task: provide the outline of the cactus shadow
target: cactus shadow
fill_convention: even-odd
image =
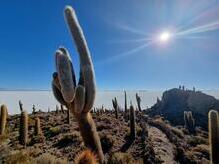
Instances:
[[[135,139],[133,137],[129,136],[126,138],[126,140],[125,144],[121,147],[120,151],[122,152],[126,152],[130,147],[133,143]]]

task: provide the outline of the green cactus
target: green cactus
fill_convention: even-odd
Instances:
[[[135,111],[133,106],[131,104],[130,109],[130,137],[133,139],[135,139],[136,135],[135,120]]]
[[[184,116],[185,128],[187,128],[189,132],[193,134],[194,132],[195,134],[195,119],[194,119],[191,111],[186,112],[188,111],[184,111]]]
[[[5,133],[6,124],[7,120],[7,114],[8,116],[7,112],[7,108],[6,105],[2,105],[1,108],[0,123],[0,135],[4,135]]]
[[[27,144],[28,138],[28,113],[25,111],[23,111],[21,112],[20,123],[19,136],[19,140],[20,144],[24,145],[25,149]]]
[[[21,113],[23,110],[23,105],[20,99],[19,101],[19,105]]]
[[[208,114],[208,119],[209,133],[209,137],[210,153],[210,159],[212,164],[218,164],[219,162],[219,116],[217,111],[213,110],[211,110]]]
[[[138,110],[141,111],[141,100],[140,96],[138,96],[137,92],[136,95],[136,99],[138,107]]]
[[[40,120],[37,116],[37,118],[35,118],[35,122],[34,133],[36,136],[41,135],[42,135],[42,132]]]
[[[66,48],[59,48],[56,52],[56,68],[58,73],[54,73],[53,76],[52,86],[54,95],[57,100],[71,110],[71,111],[76,118],[79,125],[80,132],[86,147],[90,149],[97,154],[100,163],[104,163],[104,157],[99,137],[96,128],[95,124],[91,115],[90,111],[94,103],[96,92],[96,88],[94,71],[93,64],[91,59],[89,50],[84,36],[81,28],[77,19],[77,17],[73,8],[68,5],[65,9],[65,16],[67,24],[72,35],[79,54],[80,60],[80,76],[79,81],[77,86],[74,71],[70,56]]]
[[[118,119],[118,107],[119,109],[118,104],[116,97],[113,99],[112,98],[112,102],[115,112],[116,119]]]

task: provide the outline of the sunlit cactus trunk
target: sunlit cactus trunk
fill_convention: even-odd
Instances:
[[[24,145],[25,149],[27,144],[28,138],[28,113],[25,111],[24,110],[21,114],[20,121],[19,137],[20,144]]]
[[[194,119],[191,111],[184,111],[184,116],[185,128],[190,132],[188,133],[194,134],[195,132],[195,119]]]
[[[62,47],[57,50],[55,58],[57,71],[53,75],[52,87],[54,96],[61,104],[66,106],[71,111],[78,121],[80,132],[86,147],[88,148],[97,155],[99,163],[104,163],[104,157],[101,145],[99,136],[97,132],[95,124],[90,113],[93,106],[96,94],[96,85],[93,64],[91,59],[89,50],[82,30],[77,19],[75,12],[73,8],[68,5],[65,9],[65,16],[67,24],[72,35],[77,49],[79,54],[80,60],[80,76],[78,84],[76,84],[76,79],[75,75],[72,61],[70,57],[69,53],[66,48]]]
[[[1,108],[0,123],[0,135],[4,135],[5,133],[6,124],[7,120],[7,114],[8,116],[7,112],[7,108],[6,105],[2,105]]]
[[[218,164],[219,162],[219,116],[217,111],[213,110],[211,110],[208,115],[209,132],[209,138],[210,152],[210,156],[211,164]]]
[[[36,136],[41,135],[42,135],[42,132],[40,120],[38,117],[35,119],[35,127],[34,132]]]

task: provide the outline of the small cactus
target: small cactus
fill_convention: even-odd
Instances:
[[[36,108],[34,104],[32,108],[32,111],[33,109],[32,114],[34,114],[36,113]]]
[[[41,135],[42,135],[42,131],[40,121],[41,120],[37,117],[35,120],[35,124],[34,133],[36,136]]]
[[[135,139],[136,134],[135,123],[135,111],[133,106],[131,104],[130,109],[130,137],[133,139]]]
[[[65,16],[67,24],[72,35],[78,51],[80,59],[80,77],[77,85],[76,82],[75,74],[72,62],[69,53],[66,49],[62,47],[57,50],[55,58],[57,71],[53,75],[52,87],[54,96],[60,103],[64,105],[69,108],[77,120],[79,125],[79,129],[84,142],[85,146],[97,154],[98,159],[100,163],[104,163],[104,157],[101,145],[99,136],[97,132],[96,127],[91,114],[90,115],[90,111],[93,106],[95,98],[96,92],[96,88],[94,71],[93,64],[91,59],[89,50],[84,36],[81,28],[77,19],[77,17],[73,8],[68,5],[65,9]]]
[[[138,96],[137,92],[136,95],[136,99],[138,107],[138,110],[141,111],[141,100],[140,96]]]
[[[89,150],[85,150],[83,151],[78,155],[76,157],[74,161],[75,164],[98,164],[97,158],[96,157],[94,153],[93,153]]]
[[[1,108],[0,123],[0,135],[4,135],[6,126],[7,118],[7,109],[6,105],[2,105]]]
[[[115,112],[116,119],[118,119],[118,107],[119,109],[118,104],[116,97],[113,99],[112,98],[112,102]]]
[[[195,121],[193,117],[193,116],[191,111],[186,112],[188,111],[184,111],[184,116],[185,128],[187,128],[190,133],[194,133],[195,131]]]
[[[25,149],[27,144],[28,138],[28,113],[25,111],[23,111],[21,112],[20,123],[19,136],[19,140],[20,144],[24,145]]]
[[[19,101],[19,105],[21,113],[23,110],[23,105],[20,99]]]
[[[209,133],[209,137],[210,153],[210,159],[212,164],[218,164],[219,162],[219,116],[217,111],[213,110],[212,110],[208,113],[208,117]]]
[[[60,107],[63,114],[65,113],[64,108],[64,107],[61,103]]]

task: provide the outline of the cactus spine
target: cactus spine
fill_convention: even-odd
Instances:
[[[186,112],[188,111],[184,111],[184,118],[185,126],[188,130],[190,133],[194,133],[195,131],[195,121],[193,117],[192,112],[190,111]]]
[[[20,144],[24,145],[25,149],[26,147],[26,146],[28,138],[28,113],[26,111],[22,111],[20,119],[20,123],[19,138]]]
[[[19,105],[21,113],[23,110],[23,105],[20,99],[19,101]]]
[[[137,92],[136,95],[136,99],[138,107],[138,110],[141,111],[141,100],[140,96],[138,96]]]
[[[130,109],[130,137],[133,139],[135,139],[136,134],[135,125],[135,113],[134,108],[131,104]]]
[[[209,137],[210,153],[210,159],[212,164],[216,164],[219,163],[219,116],[217,111],[213,110],[212,110],[208,113],[208,117],[209,133]]]
[[[7,118],[7,109],[6,105],[2,105],[1,108],[0,123],[0,135],[4,135],[6,126]]]
[[[55,57],[57,73],[54,73],[53,76],[52,86],[54,95],[57,100],[71,110],[71,111],[76,118],[79,125],[79,129],[84,142],[86,147],[93,151],[97,156],[100,163],[104,163],[104,157],[99,137],[96,128],[95,124],[90,113],[90,111],[93,106],[95,98],[96,92],[96,88],[94,71],[93,64],[91,59],[89,50],[84,36],[81,28],[77,19],[77,17],[73,8],[68,5],[65,9],[65,16],[67,24],[72,35],[77,49],[79,54],[80,60],[80,76],[78,84],[76,84],[76,80],[73,65],[69,54],[66,48],[59,48],[56,52],[56,57]]]
[[[112,98],[112,102],[115,112],[116,119],[118,119],[118,103],[116,97],[113,99]]]
[[[42,131],[40,121],[41,120],[37,117],[35,120],[35,127],[34,132],[36,136],[41,135],[42,135]]]

